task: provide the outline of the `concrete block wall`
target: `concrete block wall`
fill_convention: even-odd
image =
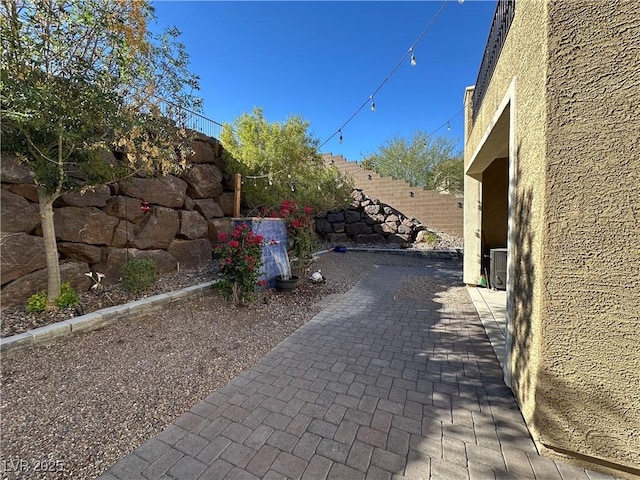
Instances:
[[[375,198],[401,212],[409,218],[414,218],[427,227],[452,235],[463,237],[463,197],[450,194],[444,194],[431,190],[425,190],[420,187],[411,187],[407,182],[380,175],[372,171],[366,170],[356,162],[347,161],[342,155],[334,155],[330,153],[322,155],[326,166],[333,165],[353,178],[355,188],[360,189],[369,197]]]

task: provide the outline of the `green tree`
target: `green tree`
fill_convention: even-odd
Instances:
[[[270,123],[265,119],[262,108],[254,108],[251,113],[244,113],[234,120],[233,124],[225,123],[222,130],[221,139],[226,151],[227,170],[232,173],[239,173],[243,176],[242,194],[249,208],[254,209],[262,207],[267,209],[278,207],[283,199],[294,199],[301,205],[309,205],[317,209],[326,209],[342,207],[349,203],[353,186],[351,181],[334,167],[325,168],[322,158],[318,151],[318,140],[311,137],[308,132],[309,123],[296,116],[290,116],[285,123],[274,122]]]
[[[167,173],[184,164],[189,152],[186,129],[175,127],[184,109],[198,109],[201,102],[190,93],[198,87],[198,79],[187,71],[187,56],[177,38],[179,32],[172,28],[161,35],[154,35],[146,29],[148,22],[155,17],[149,2],[142,0],[82,0],[2,0],[0,7],[1,66],[0,75],[2,126],[2,150],[16,154],[33,172],[37,187],[48,274],[48,298],[51,305],[60,294],[59,262],[53,219],[53,201],[63,193],[76,189],[85,189],[137,173]]]
[[[412,186],[420,186],[426,189],[440,189],[442,175],[435,175],[440,165],[453,159],[462,159],[461,154],[456,151],[455,140],[444,137],[437,137],[433,138],[421,131],[416,131],[410,139],[395,136],[379,147],[378,152],[371,154],[360,163],[363,167],[383,175],[390,176],[395,179],[403,179]]]
[[[464,158],[461,156],[443,161],[434,166],[431,172],[429,189],[437,190],[444,193],[463,194],[464,190]]]

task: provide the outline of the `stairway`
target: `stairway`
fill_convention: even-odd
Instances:
[[[463,197],[450,194],[444,194],[431,190],[425,190],[420,187],[412,187],[403,180],[395,180],[391,177],[383,176],[363,168],[356,162],[347,161],[342,155],[335,155],[328,153],[323,155],[323,159],[326,166],[333,165],[353,179],[355,188],[360,189],[368,196],[374,198],[398,210],[408,217],[416,219],[427,227],[452,235],[463,237]]]

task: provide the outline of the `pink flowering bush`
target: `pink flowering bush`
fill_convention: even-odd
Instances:
[[[271,215],[276,216],[284,219],[286,224],[288,241],[289,241],[288,252],[289,256],[292,260],[294,271],[299,275],[307,274],[313,259],[313,254],[316,250],[317,246],[314,217],[314,211],[312,207],[308,206],[300,208],[294,200],[285,200],[281,202],[279,210]]]
[[[216,247],[222,278],[216,285],[226,299],[230,299],[236,305],[248,304],[253,298],[260,273],[260,268],[262,264],[262,251],[263,237],[252,232],[247,224],[242,223],[235,228],[230,239],[223,232],[218,237],[225,243]]]

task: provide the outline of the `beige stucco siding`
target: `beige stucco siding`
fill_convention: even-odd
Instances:
[[[511,324],[513,343],[509,367],[512,373],[512,386],[527,422],[533,427],[539,348],[539,333],[542,327],[541,304],[544,272],[541,260],[544,241],[544,203],[545,123],[546,27],[546,3],[539,1],[518,1],[511,27],[480,109],[468,133],[465,151],[466,169],[473,169],[472,163],[482,156],[483,139],[495,126],[493,122],[497,110],[515,84],[515,93],[508,106],[510,123],[516,127],[512,133],[514,151],[510,152],[510,168],[515,168],[517,203],[514,207],[514,243],[510,247],[516,275],[513,281]],[[468,240],[465,234],[465,257]]]
[[[544,271],[541,358],[535,421],[541,442],[550,448],[573,452],[640,469],[640,16],[637,1],[617,2],[585,1],[549,3],[548,83],[546,161],[545,248],[542,257]]]

